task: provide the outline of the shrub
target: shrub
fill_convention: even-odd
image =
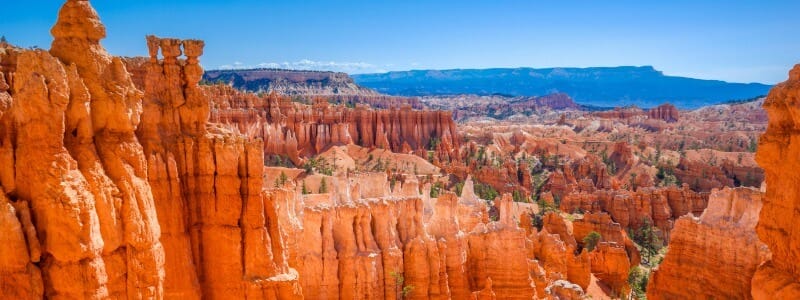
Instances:
[[[630,284],[633,295],[636,299],[646,299],[646,290],[649,279],[649,272],[639,266],[635,266],[630,269],[628,277],[628,283]]]
[[[590,252],[594,250],[599,242],[602,238],[602,237],[598,232],[594,231],[591,231],[587,236],[583,238],[584,248],[588,250]]]

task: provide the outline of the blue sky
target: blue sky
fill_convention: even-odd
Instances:
[[[231,1],[183,0],[165,1],[161,0],[113,1],[92,1],[109,32],[103,44],[113,55],[146,55],[144,35],[205,39],[207,47],[201,60],[205,68],[267,66],[332,70],[360,73],[415,69],[514,67],[574,67],[636,65],[651,65],[667,74],[728,81],[774,83],[785,80],[790,67],[800,61],[800,1],[469,1],[426,1],[416,0],[394,1],[359,0],[353,1],[321,0],[286,1],[252,0]],[[39,0],[6,2],[0,24],[0,33],[17,45],[48,48],[51,41],[49,30],[63,1]]]

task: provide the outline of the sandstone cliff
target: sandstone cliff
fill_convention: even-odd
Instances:
[[[2,146],[3,230],[12,246],[0,271],[4,278],[0,295],[27,298],[199,298],[203,295],[212,298],[302,298],[295,271],[289,268],[285,252],[262,251],[268,245],[281,250],[284,234],[274,224],[275,201],[261,191],[262,143],[235,133],[210,133],[206,129],[210,101],[197,85],[202,72],[197,59],[202,53],[202,41],[148,38],[152,58],[147,64],[144,92],[136,87],[121,58],[110,56],[99,43],[106,33],[89,1],[69,0],[62,8],[52,33],[55,38],[50,51],[5,49],[2,56],[3,66]],[[156,58],[159,48],[164,56],[163,62]],[[186,61],[176,59],[184,50]],[[28,246],[20,248],[23,235]],[[15,280],[5,281],[6,273]]]
[[[433,150],[437,159],[449,161],[457,159],[460,142],[451,113],[446,111],[425,111],[413,110],[409,105],[385,110],[375,110],[360,105],[354,109],[338,105],[332,105],[324,98],[315,98],[313,105],[308,105],[292,102],[290,98],[273,93],[265,96],[259,96],[234,90],[229,87],[216,85],[205,88],[213,97],[212,118],[213,122],[228,123],[244,132],[250,132],[255,136],[264,140],[265,155],[285,155],[299,168],[306,158],[319,153],[330,146],[354,144],[370,148],[376,147],[404,153],[414,153],[427,158],[426,150]]]
[[[765,245],[759,241],[755,230],[762,204],[762,194],[757,190],[745,188],[717,190],[710,195],[708,207],[699,218],[687,215],[678,219],[672,232],[672,236],[668,252],[661,265],[654,271],[648,284],[647,293],[648,299],[703,298],[750,299],[751,280],[756,269],[769,255],[769,251]]]
[[[765,169],[766,185],[766,192],[756,230],[761,241],[768,245],[772,254],[772,259],[759,266],[752,280],[752,296],[756,299],[791,299],[800,297],[800,242],[800,232],[795,221],[800,214],[798,210],[800,195],[800,188],[797,184],[799,178],[797,152],[798,146],[796,141],[798,124],[795,116],[800,86],[800,65],[796,65],[789,73],[789,80],[773,87],[764,103],[769,119],[767,130],[760,138],[756,157],[759,165]]]

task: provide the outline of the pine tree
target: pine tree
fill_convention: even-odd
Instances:
[[[305,179],[302,183],[301,193],[304,195],[309,194],[309,191],[306,184]]]
[[[324,178],[322,178],[319,189],[319,193],[321,194],[326,193],[328,192],[328,188],[327,186],[326,179]]]
[[[288,180],[288,178],[286,174],[282,171],[279,178],[281,185],[285,185],[285,184]]]
[[[591,231],[583,240],[585,250],[586,249],[590,252],[594,250],[596,247],[598,243],[602,238],[602,237],[598,232],[594,231]]]

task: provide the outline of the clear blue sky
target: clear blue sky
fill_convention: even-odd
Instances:
[[[785,80],[787,72],[793,64],[800,62],[800,1],[469,1],[435,1],[429,0],[367,1],[308,0],[296,1],[245,0],[238,1],[176,0],[92,1],[106,25],[109,37],[102,42],[113,55],[146,55],[144,36],[148,34],[186,38],[200,38],[206,41],[206,53],[201,59],[206,69],[235,66],[276,66],[340,70],[355,73],[434,68],[543,67],[574,67],[636,65],[652,65],[666,74],[742,82],[774,83]],[[38,0],[4,2],[0,31],[10,42],[23,46],[50,47],[49,30],[63,1]]]

